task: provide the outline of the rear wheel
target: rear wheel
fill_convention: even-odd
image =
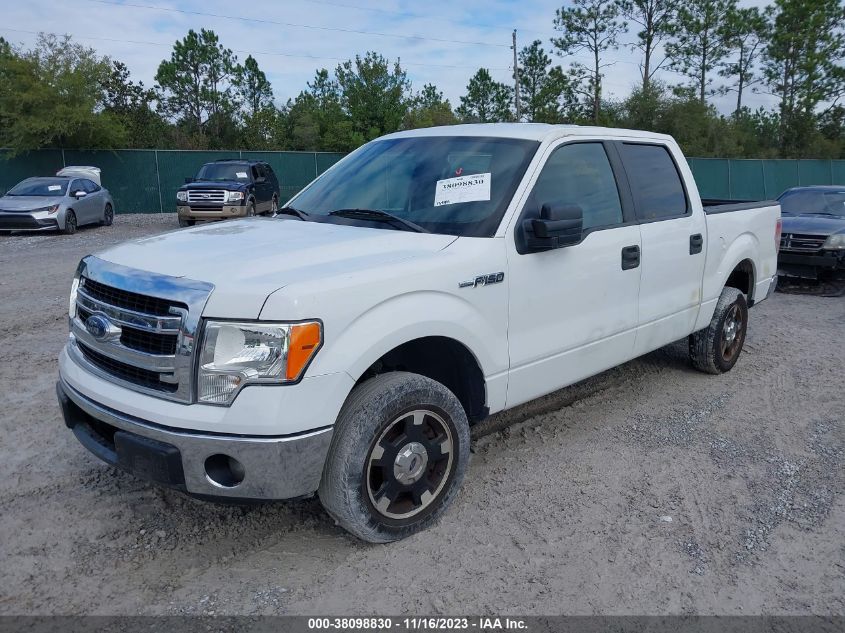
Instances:
[[[66,212],[65,221],[65,226],[61,233],[68,235],[71,235],[75,233],[77,229],[77,219],[74,212],[70,210]]]
[[[695,333],[689,337],[689,353],[693,366],[702,371],[713,374],[728,372],[737,362],[745,341],[748,323],[748,309],[745,295],[737,288],[725,287],[721,294],[709,326],[705,329]]]
[[[365,541],[380,543],[402,539],[431,525],[448,508],[461,483],[469,458],[469,427],[464,410],[455,395],[440,383],[420,375],[402,372],[394,372],[374,377],[353,390],[339,415],[319,490],[320,499],[326,509],[342,527]]]
[[[113,208],[111,204],[106,204],[104,212],[104,217],[101,223],[104,226],[112,226],[114,218],[114,213]]]
[[[278,200],[275,195],[274,195],[271,202],[271,206],[270,215],[274,217],[277,213],[278,209]]]

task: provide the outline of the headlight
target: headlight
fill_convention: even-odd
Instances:
[[[822,247],[823,249],[832,250],[845,250],[845,233],[831,235],[827,238]]]
[[[281,384],[293,382],[300,378],[322,342],[322,325],[314,321],[299,323],[238,323],[210,321],[206,324],[198,372],[198,401],[204,403],[229,404],[241,388],[248,384]]]
[[[177,191],[176,195],[177,201],[183,202],[187,201],[187,192],[185,191]]]
[[[43,207],[31,210],[30,212],[37,213],[42,212],[46,212],[50,214],[55,214],[58,210],[60,205],[56,204],[49,206]]]
[[[240,191],[227,191],[227,202],[231,202],[240,201],[244,199],[244,193]]]

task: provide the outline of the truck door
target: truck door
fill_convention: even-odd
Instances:
[[[628,360],[632,357],[638,316],[640,230],[633,214],[633,205],[627,188],[618,185],[623,179],[621,163],[611,144],[600,141],[561,142],[548,150],[545,164],[537,175],[523,208],[508,232],[509,343],[510,363],[507,405],[512,406],[550,392]],[[538,217],[539,209],[546,203],[577,205],[583,210],[583,233],[581,243],[551,250],[521,254],[517,245],[518,234],[525,218]]]
[[[705,262],[706,222],[701,206],[695,208],[685,186],[677,161],[683,157],[674,155],[666,145],[624,142],[616,144],[622,158],[631,188],[642,237],[642,273],[639,304],[639,326],[634,350],[638,356],[685,337],[693,331],[701,299],[701,287]]]

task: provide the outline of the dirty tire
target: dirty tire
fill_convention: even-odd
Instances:
[[[710,323],[708,327],[689,336],[689,354],[693,366],[701,371],[712,374],[720,374],[728,371],[736,364],[743,347],[748,325],[748,308],[745,296],[740,290],[732,287],[725,287],[721,294]],[[726,322],[737,319],[742,323],[735,333],[735,339],[729,347],[731,353],[727,354],[723,351],[727,342],[726,335]]]
[[[254,217],[256,214],[256,209],[255,202],[251,200],[248,204],[246,212],[246,217]]]
[[[103,226],[112,226],[114,218],[114,213],[112,205],[107,203],[104,210],[104,217],[100,224]]]
[[[61,232],[66,235],[72,235],[76,232],[77,228],[77,220],[74,212],[70,210],[66,213],[65,222],[65,226]]]
[[[180,217],[179,219],[178,217],[178,222],[180,227],[189,227],[194,225],[194,220],[184,219]]]
[[[373,377],[355,388],[347,399],[339,414],[319,489],[319,497],[327,512],[344,528],[361,539],[374,543],[384,543],[402,539],[428,527],[437,520],[451,503],[461,484],[468,463],[470,443],[468,422],[462,406],[454,394],[440,383],[420,375],[403,372],[392,372]],[[377,454],[387,461],[392,454],[387,446],[397,446],[396,464],[400,454],[413,445],[420,446],[425,452],[424,466],[417,482],[404,484],[387,474],[388,470],[378,465]],[[399,513],[377,510],[372,489],[383,474],[379,490],[399,490],[396,503],[407,507],[419,503],[416,514],[396,519]],[[410,489],[423,487],[433,480],[434,494],[426,502],[418,501]],[[414,441],[417,426],[433,436],[425,447]],[[416,424],[420,410],[425,411],[422,424]],[[394,440],[385,434],[399,432]],[[448,441],[452,450],[441,450]],[[403,475],[412,479],[414,473],[409,471]],[[397,470],[390,460],[391,473]],[[438,436],[435,431],[442,428],[443,434]]]

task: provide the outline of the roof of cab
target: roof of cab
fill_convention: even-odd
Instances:
[[[423,128],[393,133],[381,138],[402,138],[432,136],[478,136],[525,139],[539,141],[551,140],[567,136],[589,136],[648,139],[665,141],[673,139],[670,136],[646,131],[564,124],[522,123],[488,123],[484,124],[466,124]]]

